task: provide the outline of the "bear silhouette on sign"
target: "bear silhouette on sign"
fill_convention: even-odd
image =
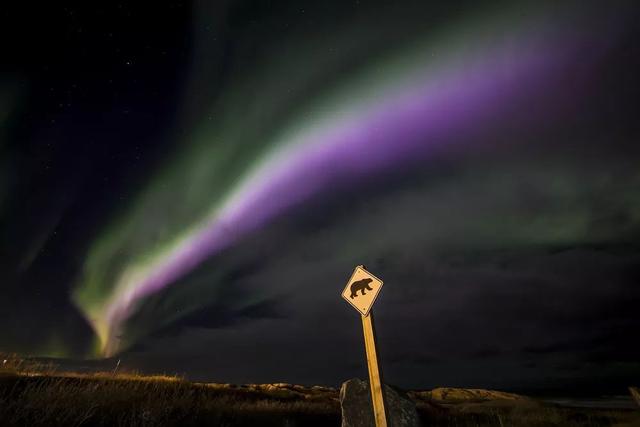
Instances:
[[[351,293],[350,298],[353,299],[353,298],[358,296],[356,292],[361,291],[362,295],[366,295],[365,290],[370,290],[370,291],[374,290],[368,284],[373,281],[369,278],[365,278],[352,283],[350,287]]]

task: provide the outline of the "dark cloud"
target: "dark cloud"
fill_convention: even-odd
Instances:
[[[385,279],[386,286],[376,308],[380,346],[392,381],[413,387],[446,383],[446,375],[436,374],[457,362],[482,373],[485,365],[508,363],[533,369],[528,382],[537,386],[535,378],[542,374],[552,378],[559,372],[574,372],[578,378],[588,378],[584,365],[595,363],[599,354],[610,363],[631,362],[640,355],[640,348],[628,339],[628,332],[640,326],[634,306],[640,295],[635,284],[640,254],[632,247],[544,247],[466,251],[462,249],[438,251],[423,242],[421,251],[416,243],[410,252],[372,254],[366,250],[361,253],[371,259],[370,267]],[[187,322],[178,340],[180,351],[170,353],[180,361],[178,354],[216,354],[217,360],[243,360],[247,346],[233,347],[228,334],[230,330],[244,342],[253,342],[257,348],[270,354],[270,360],[288,360],[286,368],[268,363],[258,363],[240,376],[311,382],[322,376],[325,382],[336,383],[345,376],[361,374],[364,367],[358,318],[337,295],[350,272],[323,250],[327,232],[332,226],[295,234],[303,238],[288,251],[283,247],[265,263],[264,267],[245,280],[229,281],[225,286],[252,290],[263,297],[277,291],[289,297],[282,299],[279,309],[290,314],[270,323],[269,340],[264,340],[265,324],[261,318],[240,322],[224,330],[199,329],[197,340]],[[146,354],[164,353],[160,347],[175,348],[174,342],[158,338],[158,345]],[[500,378],[505,383],[516,382],[521,373],[515,366],[512,373],[505,372]],[[217,372],[218,377],[231,381],[238,372],[232,369]],[[494,381],[490,370],[484,375],[472,374],[478,383]],[[260,238],[255,235],[248,253],[260,252]],[[265,232],[261,238],[271,242],[271,232],[282,237],[284,230]],[[325,372],[321,369],[305,370],[308,364],[327,367]],[[297,291],[301,286],[300,277],[311,292]],[[339,238],[348,239],[350,235],[341,229]],[[194,366],[193,375],[203,375]],[[233,305],[233,301],[226,299],[224,304]],[[409,365],[413,374],[406,377]]]
[[[634,193],[625,180],[635,180],[635,171],[607,171],[606,176],[620,176],[595,183],[603,169],[562,163],[562,167],[539,166],[548,157],[524,163],[510,162],[471,169],[467,163],[448,166],[446,174],[416,173],[384,179],[385,186],[336,197],[334,203],[301,207],[299,212],[246,239],[242,244],[213,261],[200,272],[238,265],[252,266],[243,274],[234,273],[217,282],[222,289],[237,296],[221,297],[201,312],[204,318],[216,319],[217,306],[241,306],[256,299],[287,316],[249,319],[238,311],[225,312],[235,320],[224,329],[193,329],[188,320],[177,320],[183,332],[172,341],[159,337],[145,355],[163,354],[162,348],[181,349],[170,353],[178,361],[178,354],[216,354],[217,360],[248,360],[248,346],[233,344],[229,334],[269,354],[268,362],[256,362],[241,373],[231,367],[216,371],[216,377],[233,382],[234,377],[313,382],[322,377],[324,382],[336,383],[346,376],[362,374],[363,361],[358,318],[338,296],[352,265],[363,262],[387,282],[376,308],[380,345],[391,381],[414,387],[451,383],[471,378],[479,384],[494,381],[493,372],[501,366],[513,365],[501,375],[502,384],[548,384],[546,379],[574,375],[576,380],[594,377],[587,368],[595,363],[616,364],[633,362],[640,354],[640,348],[628,337],[640,324],[637,311],[640,250],[623,231],[638,232],[637,217],[632,223],[613,221],[595,226],[591,218],[622,209],[632,213],[635,206],[621,202]],[[594,208],[590,194],[598,190],[613,203]],[[441,373],[453,370],[456,363],[466,367],[452,379]],[[266,321],[270,319],[269,340],[264,339]],[[193,375],[202,375],[206,368],[194,366]],[[177,287],[160,298],[168,301]],[[271,361],[288,360],[286,368]],[[305,370],[306,365],[326,367]],[[521,382],[522,370],[529,372]]]

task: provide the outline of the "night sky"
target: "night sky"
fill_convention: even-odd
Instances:
[[[192,379],[222,382],[286,382],[333,385],[367,373],[359,314],[339,296],[355,266],[361,263],[386,282],[375,306],[378,343],[386,381],[405,387],[470,386],[536,390],[567,388],[612,391],[640,380],[640,109],[640,11],[634,2],[537,2],[261,1],[88,2],[67,8],[61,3],[6,5],[0,10],[3,51],[0,63],[0,351],[77,360],[103,358],[146,372],[182,373]]]

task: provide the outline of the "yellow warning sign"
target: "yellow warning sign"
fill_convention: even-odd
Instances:
[[[342,297],[364,316],[367,316],[373,305],[383,285],[383,281],[378,278],[366,270],[361,265],[356,267],[351,277],[342,293]]]

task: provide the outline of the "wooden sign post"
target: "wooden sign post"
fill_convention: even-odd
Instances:
[[[367,271],[362,265],[356,267],[341,296],[350,303],[354,308],[360,312],[363,328],[366,353],[369,376],[369,382],[372,400],[372,405],[376,427],[387,427],[388,424],[385,404],[382,375],[378,359],[375,338],[375,332],[372,307],[383,284],[382,281]]]
[[[372,400],[374,415],[376,423],[376,427],[387,427],[387,420],[381,371],[378,362],[376,345],[375,340],[375,331],[373,321],[373,310],[366,316],[361,316],[362,319],[366,350]]]

